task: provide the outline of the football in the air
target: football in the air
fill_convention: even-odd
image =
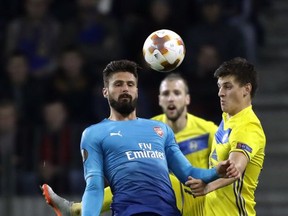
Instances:
[[[143,54],[145,61],[149,67],[157,71],[162,72],[168,72],[173,70],[177,68],[182,62],[185,56],[185,47],[184,43],[182,39],[178,34],[171,30],[165,29],[161,29],[163,30],[158,30],[150,34],[145,41],[143,47]]]

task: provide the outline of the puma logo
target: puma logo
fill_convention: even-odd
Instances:
[[[116,132],[118,133],[114,132],[112,132],[111,131],[110,136],[118,136],[122,137],[121,131]]]

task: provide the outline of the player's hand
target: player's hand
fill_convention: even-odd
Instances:
[[[219,177],[226,178],[232,178],[239,179],[240,177],[240,173],[238,169],[236,167],[234,162],[228,159],[229,160],[222,161],[218,164],[216,168],[218,173]]]
[[[190,175],[188,178],[188,181],[185,182],[186,187],[187,186],[191,189],[191,193],[193,196],[194,197],[203,196],[207,194],[207,189],[206,185],[208,185],[201,180],[202,179],[198,179],[192,178]]]

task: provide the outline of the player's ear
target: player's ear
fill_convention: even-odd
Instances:
[[[103,95],[106,99],[108,96],[108,89],[104,87],[102,90]]]
[[[251,94],[252,86],[250,83],[247,83],[244,87],[244,91],[243,95],[244,97]]]

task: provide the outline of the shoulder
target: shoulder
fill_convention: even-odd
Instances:
[[[89,149],[90,147],[94,146],[93,148],[96,146],[101,146],[96,144],[98,143],[102,143],[102,142],[109,133],[106,125],[108,124],[106,123],[104,119],[102,122],[88,126],[89,127],[86,127],[82,133],[81,142],[81,148]]]
[[[265,139],[266,140],[264,131],[260,121],[253,111],[254,110],[251,110],[245,114],[241,120],[240,119],[233,125],[232,132],[233,137],[242,137],[243,140],[248,140],[250,139],[255,141],[258,140],[257,142],[260,143],[265,143]]]
[[[255,113],[252,108],[252,106],[245,108],[244,112],[241,112],[241,117],[240,115],[237,119],[237,124],[235,123],[236,126],[241,129],[245,131],[263,130],[262,127],[261,123],[259,119]]]
[[[99,132],[105,131],[105,129],[107,126],[107,124],[105,120],[102,121],[98,123],[94,124],[93,124],[85,128],[82,135],[85,136],[90,136],[99,134]]]

